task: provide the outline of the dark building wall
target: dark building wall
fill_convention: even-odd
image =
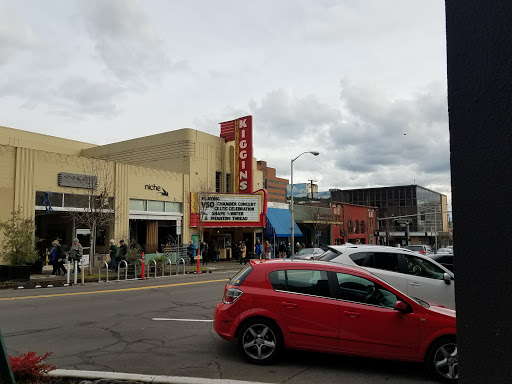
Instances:
[[[446,1],[448,96],[451,160],[453,217],[455,223],[453,234],[456,254],[464,257],[455,261],[457,318],[460,383],[512,383],[512,223],[510,219],[512,212],[512,33],[512,1]]]

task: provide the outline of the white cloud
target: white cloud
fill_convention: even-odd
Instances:
[[[5,64],[16,56],[19,52],[36,48],[37,43],[32,30],[29,24],[25,22],[12,11],[7,8],[7,6],[0,4],[0,65]]]

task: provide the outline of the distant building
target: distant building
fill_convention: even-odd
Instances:
[[[330,189],[331,201],[377,207],[377,220],[375,233],[378,237],[380,243],[394,245],[398,244],[405,245],[410,238],[410,244],[425,244],[434,245],[437,237],[438,246],[449,242],[447,206],[447,196],[418,185],[398,186],[344,190],[336,189]]]
[[[263,187],[267,190],[268,194],[268,202],[287,203],[287,188],[289,183],[288,179],[280,178],[276,176],[276,169],[267,166],[267,161],[257,161],[257,170],[262,172],[263,176]]]

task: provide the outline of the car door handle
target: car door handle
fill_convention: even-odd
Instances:
[[[413,282],[409,284],[412,286],[418,287],[422,285],[421,284],[417,282]]]
[[[281,305],[287,308],[296,308],[297,306],[297,304],[288,302],[282,302]]]
[[[344,311],[345,316],[351,317],[353,318],[360,317],[360,314],[356,312],[348,311]]]

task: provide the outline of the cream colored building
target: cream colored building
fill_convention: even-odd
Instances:
[[[222,138],[192,129],[183,129],[101,146],[8,128],[0,126],[0,220],[5,220],[14,209],[21,209],[24,215],[35,219],[37,236],[43,238],[40,247],[44,250],[57,236],[66,245],[78,234],[87,232],[70,219],[70,212],[88,209],[78,197],[103,192],[112,204],[112,214],[116,216],[114,223],[106,228],[100,228],[97,233],[98,251],[105,251],[108,247],[108,239],[113,238],[117,241],[130,237],[140,243],[149,252],[155,252],[172,237],[180,236],[180,242],[185,243],[199,233],[198,228],[190,228],[190,197],[192,192],[233,192],[234,159],[235,155],[234,142],[226,142]],[[229,236],[232,242],[252,236],[251,241],[262,228],[216,228],[206,231],[205,240],[214,241],[214,236]],[[263,188],[263,177],[253,158],[253,191]],[[96,189],[89,189],[86,181],[95,176],[98,183]]]

